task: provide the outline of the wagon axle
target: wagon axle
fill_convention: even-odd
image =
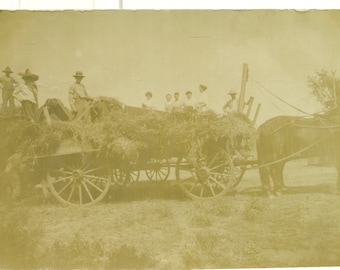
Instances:
[[[207,179],[211,174],[211,170],[207,167],[202,167],[198,169],[197,174],[198,178],[203,182],[204,180],[208,180]]]
[[[75,170],[72,172],[72,176],[75,183],[76,182],[80,183],[83,179],[84,178],[84,174],[83,170],[79,169]]]

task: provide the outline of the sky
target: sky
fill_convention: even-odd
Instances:
[[[260,124],[267,119],[280,114],[291,115],[300,115],[300,113],[284,104],[265,91],[270,91],[295,106],[311,114],[322,110],[310,93],[307,83],[308,76],[321,69],[334,70],[340,78],[339,56],[340,28],[340,11],[294,11],[262,10],[242,11],[220,10],[168,10],[108,11],[30,11],[0,11],[0,68],[10,66],[15,72],[14,77],[21,80],[17,73],[23,71],[27,68],[41,77],[38,82],[40,105],[48,98],[59,98],[68,106],[67,95],[69,86],[74,82],[73,74],[79,69],[86,77],[82,80],[91,96],[107,96],[114,97],[130,106],[140,106],[146,91],[152,91],[158,109],[163,109],[166,94],[178,91],[184,100],[186,90],[191,90],[194,96],[198,94],[198,84],[206,84],[210,107],[220,114],[231,89],[240,90],[243,62],[249,65],[249,77],[246,87],[246,100],[252,95],[255,99],[250,117],[254,117],[255,107],[261,102],[261,109],[257,123]]]

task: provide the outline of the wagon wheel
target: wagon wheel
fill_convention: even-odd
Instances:
[[[151,159],[151,160],[148,165],[150,166],[149,168],[145,170],[146,175],[150,181],[156,182],[165,181],[168,177],[170,173],[170,165],[168,161],[168,160]]]
[[[235,188],[241,181],[244,174],[246,170],[246,166],[233,166],[234,173],[234,177],[235,176],[231,186],[231,188]],[[229,168],[230,170],[230,167]]]
[[[136,183],[139,179],[140,175],[140,171],[138,170],[134,170],[130,171],[130,177],[128,178],[126,177],[126,173],[124,172],[120,169],[114,169],[115,181],[115,183],[121,186],[129,185],[131,183]]]
[[[95,154],[72,154],[52,158],[50,167],[47,172],[47,180],[50,190],[57,200],[64,204],[75,205],[92,205],[102,200],[107,193],[110,187],[112,174],[108,166],[99,161]]]
[[[192,198],[206,199],[225,195],[229,191],[231,190],[235,182],[235,168],[231,159],[222,149],[214,154],[211,158],[205,157],[196,161],[192,161],[185,158],[179,158],[176,165],[176,180],[181,190],[188,196]]]

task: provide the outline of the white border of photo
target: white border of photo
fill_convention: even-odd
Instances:
[[[129,10],[144,9],[229,9],[238,10],[251,9],[295,9],[299,10],[320,9],[340,9],[340,1],[328,0],[275,0],[222,0],[139,0],[0,0],[0,9],[3,10],[91,10],[114,9],[125,9]]]

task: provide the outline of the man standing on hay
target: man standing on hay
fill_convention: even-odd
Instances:
[[[38,104],[38,91],[37,86],[35,82],[39,79],[38,75],[34,74],[28,69],[23,73],[19,73],[24,81],[24,84],[19,85],[13,92],[13,96],[21,103],[24,114],[27,119],[32,122],[36,122],[37,120]]]
[[[77,120],[78,119],[90,119],[90,111],[89,109],[91,105],[92,101],[89,97],[85,87],[81,82],[84,77],[85,77],[81,71],[76,71],[75,75],[72,76],[76,79],[76,82],[71,85],[69,89],[69,94],[68,98],[70,106],[72,111],[75,112]]]
[[[2,77],[0,77],[0,83],[2,86],[2,101],[3,101],[1,109],[1,113],[7,113],[7,105],[9,102],[9,109],[8,111],[10,114],[14,112],[14,101],[13,92],[15,88],[16,85],[18,84],[16,80],[12,77],[9,75],[14,72],[8,66],[2,71],[6,74]]]
[[[238,102],[236,98],[237,93],[236,92],[235,90],[232,90],[227,94],[231,96],[231,99],[227,101],[225,105],[223,107],[224,114],[226,115],[234,113],[236,113],[238,108]]]

